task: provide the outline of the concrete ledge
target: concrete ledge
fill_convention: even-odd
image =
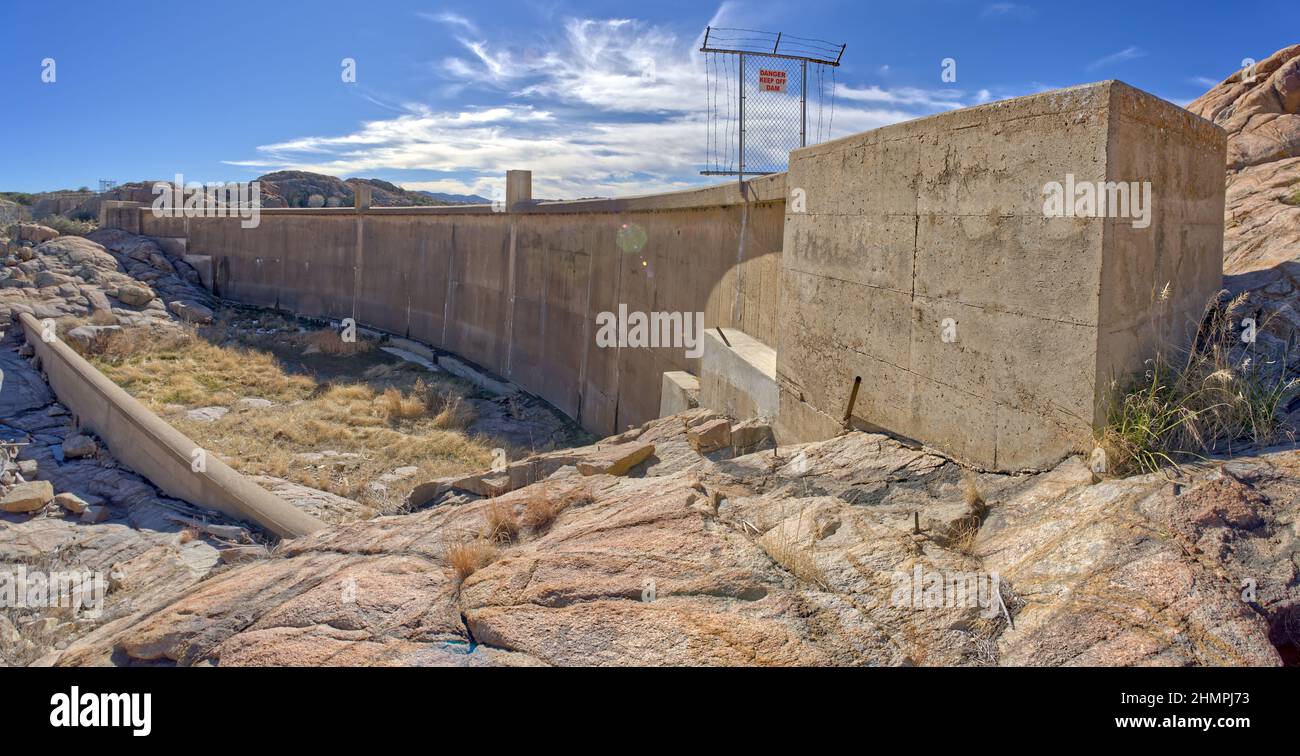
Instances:
[[[741,331],[732,328],[722,329],[725,335],[719,333],[718,327],[704,332],[699,402],[700,406],[738,419],[761,418],[770,421],[777,419],[780,407],[779,391],[776,381],[776,350]]]
[[[285,539],[299,536],[323,528],[325,524],[266,491],[207,453],[203,473],[191,470],[193,454],[200,447],[150,411],[105,376],[61,340],[42,341],[42,323],[25,312],[20,317],[28,343],[33,346],[52,389],[62,403],[76,415],[81,425],[95,432],[118,460],[142,475],[169,495],[259,525]]]
[[[195,269],[199,276],[202,286],[210,292],[215,292],[214,287],[214,269],[212,257],[208,255],[190,254],[184,254],[181,259]]]
[[[660,417],[664,417],[680,413],[699,406],[700,381],[697,377],[684,371],[668,371],[663,373],[661,390]]]

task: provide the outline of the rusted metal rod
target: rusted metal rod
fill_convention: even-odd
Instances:
[[[843,424],[847,427],[850,421],[856,401],[861,383],[861,376],[855,376],[848,403],[843,420]]]

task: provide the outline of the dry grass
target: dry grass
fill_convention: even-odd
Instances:
[[[426,412],[425,402],[418,397],[410,395],[405,395],[395,387],[388,387],[379,398],[388,419],[392,421],[422,417]]]
[[[1108,422],[1098,441],[1106,454],[1109,471],[1118,474],[1153,472],[1213,453],[1231,452],[1234,446],[1271,444],[1279,440],[1285,431],[1277,411],[1300,387],[1298,381],[1288,378],[1289,353],[1273,359],[1259,346],[1242,344],[1237,329],[1242,318],[1246,295],[1242,294],[1221,307],[1219,295],[1207,305],[1194,347],[1178,351],[1163,350],[1147,361],[1148,369],[1124,386],[1113,380]],[[1260,323],[1258,331],[1263,332],[1267,323]]]
[[[455,573],[458,581],[462,582],[479,569],[491,563],[496,555],[496,546],[491,541],[480,538],[454,543],[447,547],[445,554],[446,561],[451,566]]]
[[[99,326],[118,325],[118,318],[108,310],[96,310],[91,315],[89,319],[90,324]]]
[[[181,404],[195,407],[231,404],[244,396],[255,396],[281,402],[308,399],[318,388],[311,378],[287,374],[272,355],[255,350],[224,347],[212,344],[188,332],[170,330],[159,332],[141,328],[127,328],[108,337],[97,351],[86,356],[107,376],[143,402],[158,407],[167,404]]]
[[[287,372],[275,356],[260,349],[218,346],[191,333],[170,331],[163,335],[132,327],[110,337],[90,359],[102,372],[206,449],[242,473],[270,475],[349,498],[385,513],[399,510],[411,488],[420,481],[488,468],[491,463],[491,445],[460,432],[474,419],[462,392],[468,390],[453,380],[434,375],[415,382],[410,372],[379,365],[375,380],[323,383],[311,377]],[[216,422],[190,422],[168,405],[232,407],[232,411]],[[372,489],[369,484],[381,475],[402,466],[418,467],[416,476],[386,484],[386,490]],[[296,455],[327,450],[358,455],[350,458],[304,463]],[[236,402],[247,396],[275,401],[270,408],[243,409]],[[388,384],[404,379],[405,389]]]
[[[319,353],[332,356],[350,356],[367,353],[376,347],[372,341],[361,338],[356,338],[351,341],[344,341],[341,333],[332,329],[321,329],[300,335],[301,342],[304,347],[312,347]]]
[[[977,473],[965,469],[962,480],[962,488],[963,500],[967,508],[967,513],[950,524],[939,533],[934,534],[935,541],[945,548],[964,554],[972,554],[975,539],[989,510],[984,496],[979,487]]]
[[[800,580],[810,583],[824,590],[828,589],[828,583],[824,572],[818,564],[814,554],[815,538],[813,545],[805,546],[800,532],[792,533],[781,523],[763,536],[758,543],[774,561]]]
[[[484,537],[489,541],[499,543],[509,543],[514,541],[518,538],[520,531],[520,522],[513,504],[493,499],[486,508],[484,514]]]
[[[562,512],[571,507],[588,505],[596,500],[590,488],[581,488],[573,490],[559,497],[553,496],[544,485],[537,493],[526,501],[521,523],[536,535],[545,531],[552,525]]]

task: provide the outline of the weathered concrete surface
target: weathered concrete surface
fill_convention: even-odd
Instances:
[[[699,401],[699,406],[736,418],[761,418],[768,421],[776,420],[779,408],[779,395],[776,379],[777,356],[774,348],[736,329],[724,329],[724,334],[715,328],[704,332]]]
[[[683,371],[668,371],[663,374],[661,390],[660,417],[671,415],[686,411],[699,405],[700,382],[697,377]]]
[[[145,208],[111,207],[105,220],[158,236],[187,238],[186,251],[213,259],[213,290],[229,299],[313,316],[344,317],[456,353],[540,397],[593,432],[607,435],[660,415],[664,372],[701,373],[701,363],[676,346],[600,348],[594,343],[600,312],[703,312],[705,329],[733,328],[777,349],[778,399],[736,411],[779,414],[776,430],[785,441],[824,438],[837,433],[855,376],[863,380],[852,424],[920,441],[989,470],[1042,469],[1089,444],[1111,378],[1138,368],[1157,343],[1180,341],[1187,321],[1218,286],[1221,270],[1224,134],[1211,124],[1119,82],[1105,82],[946,113],[793,152],[790,172],[744,183],[631,199],[552,203],[525,202],[521,174],[515,174],[516,203],[504,213],[489,207],[264,209],[259,227],[244,230],[239,219],[156,218]],[[1126,217],[1049,217],[1043,209],[1046,183],[1151,182],[1154,206],[1148,227]]]
[[[270,494],[210,454],[203,453],[199,446],[162,420],[102,374],[56,336],[48,341],[42,340],[43,324],[27,312],[19,315],[28,343],[33,346],[55,394],[79,419],[83,426],[96,432],[116,458],[154,483],[158,488],[175,497],[259,525],[280,536],[291,538],[322,528],[324,523]],[[195,470],[195,452],[202,453],[204,469]]]
[[[1224,133],[1209,123],[1119,82],[1104,82],[933,116],[793,152],[786,184],[806,195],[806,211],[787,214],[777,366],[782,391],[778,438],[804,441],[836,433],[856,376],[863,380],[852,419],[859,428],[881,428],[987,469],[1042,469],[1089,445],[1109,379],[1137,369],[1162,338],[1176,342],[1219,284],[1221,273]],[[1047,183],[1151,181],[1154,206],[1148,228],[1134,228],[1134,218],[1049,217],[1043,208]],[[1159,298],[1166,282],[1172,284],[1167,301]]]
[[[592,432],[605,435],[659,416],[661,376],[667,371],[699,372],[699,358],[688,358],[681,347],[602,349],[595,345],[597,313],[618,311],[703,312],[706,323],[742,329],[772,344],[775,338],[785,175],[670,194],[612,200],[521,204],[513,212],[493,213],[489,207],[263,209],[258,228],[242,229],[238,218],[155,218],[148,208],[115,206],[105,210],[105,223],[161,237],[186,237],[188,254],[212,257],[214,292],[237,302],[288,309],[300,315],[339,318],[355,315],[359,323],[456,353],[541,397]],[[360,223],[362,256],[357,255]]]

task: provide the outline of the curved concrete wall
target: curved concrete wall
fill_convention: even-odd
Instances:
[[[1142,360],[1161,345],[1174,351],[1186,341],[1206,298],[1221,285],[1224,132],[1174,105],[1118,82],[1102,82],[930,116],[794,151],[787,174],[681,193],[619,200],[521,205],[502,215],[483,208],[268,210],[255,230],[241,230],[238,219],[155,218],[147,208],[116,211],[110,222],[154,236],[188,236],[191,251],[214,256],[217,292],[232,299],[314,315],[346,317],[462,354],[546,399],[596,433],[609,434],[657,415],[663,372],[702,370],[679,349],[603,349],[595,346],[596,315],[619,307],[642,312],[704,311],[706,326],[739,330],[776,350],[777,436],[782,443],[822,439],[852,425],[911,438],[978,467],[1003,470],[1042,469],[1093,444],[1093,431],[1104,422],[1110,381],[1142,368]],[[643,249],[620,247],[620,230],[633,223],[646,231]],[[1045,201],[1053,186],[1072,195],[1055,210]],[[1078,185],[1103,201],[1079,204]]]
[[[359,324],[412,338],[467,358],[538,395],[594,433],[608,435],[658,416],[662,373],[676,369],[699,373],[699,361],[678,348],[614,349],[595,346],[596,314],[626,309],[644,312],[703,312],[705,325],[738,328],[770,344],[775,344],[784,213],[784,174],[746,182],[640,198],[536,204],[497,214],[487,207],[263,209],[258,228],[244,229],[237,218],[157,218],[147,208],[109,208],[107,223],[151,236],[188,238],[189,253],[213,256],[215,291],[230,300],[317,317],[354,317]],[[645,231],[643,247],[626,243],[638,237],[622,230],[635,225]]]
[[[60,401],[76,415],[81,425],[95,432],[117,459],[145,477],[169,495],[259,525],[282,537],[296,537],[323,527],[323,523],[256,485],[211,455],[206,455],[204,472],[192,471],[192,454],[199,446],[156,416],[60,340],[42,341],[42,323],[26,312],[20,317],[28,341],[35,349],[50,384]]]

